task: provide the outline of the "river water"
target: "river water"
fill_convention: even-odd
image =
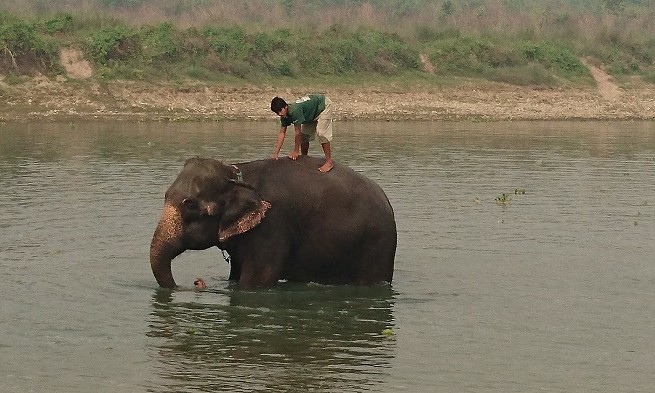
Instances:
[[[173,292],[158,289],[148,263],[149,244],[162,207],[164,193],[187,157],[199,155],[235,162],[268,157],[277,131],[276,123],[92,123],[0,124],[0,299],[0,384],[3,392],[371,392],[651,392],[655,383],[655,123],[621,122],[404,123],[338,122],[333,147],[335,159],[376,180],[387,193],[395,211],[399,234],[394,284],[370,288],[283,284],[268,290],[238,291],[227,284],[229,268],[218,249],[187,252],[173,261],[173,274],[182,288]],[[210,288],[200,292],[192,290],[194,277],[204,277]]]

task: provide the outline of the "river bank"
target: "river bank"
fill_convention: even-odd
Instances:
[[[337,106],[337,119],[342,121],[365,120],[396,121],[457,121],[462,120],[483,121],[533,120],[655,120],[655,86],[644,84],[619,88],[606,74],[594,74],[597,86],[569,88],[546,88],[524,87],[468,81],[453,85],[439,87],[429,86],[400,87],[363,85],[352,88],[343,86],[276,89],[270,86],[227,86],[203,84],[190,84],[185,86],[169,83],[154,84],[120,81],[101,84],[89,81],[66,80],[62,78],[53,81],[43,77],[13,85],[0,81],[0,122],[23,121],[129,120],[140,121],[176,121],[269,120],[277,118],[269,109],[271,98],[277,95],[290,100],[313,91],[324,91]]]

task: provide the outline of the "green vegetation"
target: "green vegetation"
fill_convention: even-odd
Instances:
[[[503,206],[507,206],[510,203],[511,199],[507,194],[504,193],[499,196],[495,198],[496,204]]]
[[[497,205],[502,206],[507,206],[511,203],[511,199],[509,195],[505,193],[503,193],[494,199]],[[514,190],[514,194],[517,195],[525,195],[526,193],[525,189],[521,188],[515,188]]]
[[[390,77],[420,75],[443,79],[452,76],[470,77],[521,85],[555,86],[563,83],[584,84],[592,80],[580,58],[589,57],[602,64],[616,78],[635,77],[647,83],[655,83],[655,7],[647,0],[560,0],[556,3],[537,0],[231,0],[220,1],[198,0],[73,0],[12,2],[0,0],[0,73],[14,78],[39,72],[51,76],[63,73],[58,52],[67,47],[79,48],[93,65],[95,78],[106,80],[117,78],[140,80],[240,80],[263,81],[281,78],[351,78],[357,76]],[[421,58],[430,60],[422,65]]]

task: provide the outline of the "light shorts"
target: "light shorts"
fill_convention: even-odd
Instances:
[[[332,107],[332,103],[329,98],[325,97],[325,108],[313,122],[305,124],[302,124],[301,129],[302,142],[306,143],[314,140],[317,134],[321,144],[329,142],[332,140],[333,112]]]

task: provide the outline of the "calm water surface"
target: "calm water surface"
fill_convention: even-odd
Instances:
[[[396,212],[399,236],[394,285],[368,288],[283,284],[267,291],[237,291],[226,283],[229,268],[218,249],[185,253],[173,262],[174,275],[183,288],[172,292],[158,289],[148,263],[149,244],[163,204],[163,194],[190,155],[212,156],[231,163],[269,156],[277,129],[276,123],[156,124],[98,122],[69,124],[0,124],[0,299],[0,384],[3,392],[307,392],[651,392],[655,383],[655,123],[626,122],[455,123],[337,123],[333,145],[335,158],[376,180],[386,191]],[[205,277],[210,289],[199,293],[192,290],[194,277]],[[495,203],[504,193],[510,200],[505,206]]]

